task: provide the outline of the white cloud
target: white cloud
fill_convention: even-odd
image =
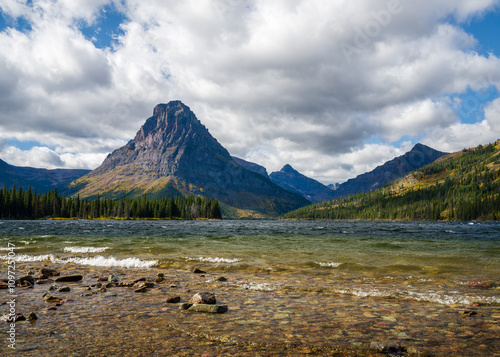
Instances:
[[[484,57],[475,53],[478,41],[448,20],[465,23],[500,5],[499,0],[451,0],[414,2],[407,0],[337,1],[317,0],[269,1],[259,0],[113,1],[115,7],[124,12],[128,20],[121,25],[123,32],[111,49],[98,49],[80,33],[79,24],[95,24],[104,6],[112,1],[33,1],[31,6],[17,1],[5,0],[0,6],[3,12],[14,18],[22,16],[30,22],[33,30],[22,32],[11,29],[0,32],[0,128],[1,137],[37,141],[52,148],[61,161],[42,159],[68,167],[98,165],[98,159],[133,137],[157,103],[180,99],[193,110],[210,131],[232,154],[264,165],[271,171],[278,170],[286,163],[326,183],[344,180],[376,166],[410,148],[407,142],[396,147],[390,143],[404,140],[423,140],[438,149],[448,149],[500,135],[500,125],[492,119],[498,104],[489,105],[484,123],[462,124],[453,110],[455,93],[464,93],[469,87],[477,91],[500,85],[500,59],[494,56]],[[477,134],[477,141],[463,134],[468,130]],[[23,153],[10,157],[22,164]],[[374,138],[379,138],[379,144],[365,144]],[[345,47],[354,51],[346,54]]]

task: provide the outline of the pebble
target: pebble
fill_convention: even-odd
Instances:
[[[206,274],[206,272],[201,270],[197,268],[195,269],[194,269],[193,273],[196,274]]]
[[[66,286],[64,287],[62,287],[57,290],[59,292],[68,292],[72,290],[68,287]]]

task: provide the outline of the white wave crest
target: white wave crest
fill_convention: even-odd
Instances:
[[[431,302],[446,305],[454,305],[458,304],[465,305],[471,305],[475,303],[488,304],[500,304],[500,298],[489,296],[475,296],[455,294],[455,292],[449,293],[443,292],[439,293],[433,292],[394,291],[389,290],[367,289],[333,289],[336,293],[352,295],[362,297],[380,297],[385,298],[406,299],[424,302]]]
[[[329,267],[336,268],[343,264],[342,263],[334,262],[316,262],[316,264],[320,265],[322,267]]]
[[[137,258],[130,258],[118,259],[112,256],[108,257],[98,256],[81,258],[77,257],[65,258],[58,258],[52,254],[44,255],[34,255],[18,254],[13,258],[15,261],[22,262],[49,261],[53,263],[62,264],[72,263],[77,264],[84,265],[108,267],[142,268],[146,268],[154,266],[159,262],[156,260],[141,260]],[[2,255],[0,259],[9,259],[8,255]]]
[[[101,253],[110,248],[108,247],[65,247],[64,250],[65,252],[78,253]]]
[[[190,260],[194,260],[202,262],[219,263],[235,263],[241,261],[241,259],[234,258],[234,259],[227,258],[211,257],[205,257],[191,258],[187,257],[184,259]]]

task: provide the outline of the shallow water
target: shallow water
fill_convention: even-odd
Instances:
[[[141,310],[147,317],[147,329],[126,328],[148,340],[160,329],[178,337],[172,339],[176,344],[166,347],[165,341],[150,342],[152,346],[174,349],[179,343],[189,347],[185,352],[175,350],[178,355],[200,355],[208,351],[217,355],[277,355],[281,348],[283,355],[306,355],[365,354],[371,341],[395,341],[409,347],[414,354],[424,353],[435,355],[492,356],[500,348],[498,323],[500,300],[499,280],[500,264],[500,223],[467,222],[373,222],[212,221],[0,221],[0,259],[6,262],[8,244],[14,245],[20,270],[28,270],[46,264],[64,270],[85,272],[88,285],[102,271],[118,273],[128,277],[162,271],[182,289],[183,298],[187,300],[195,289],[214,290],[229,306],[229,312],[219,316],[185,314],[159,303],[159,298],[172,292],[167,284],[140,296],[126,289],[94,295],[83,302],[74,292],[75,304],[67,308],[69,316],[81,317],[66,320],[62,329],[57,318],[19,327],[36,334],[46,328],[79,333],[90,338],[95,333],[78,327],[87,324],[97,331],[113,329],[112,325],[131,324],[137,314],[130,311]],[[45,303],[37,300],[48,286],[37,286],[23,294],[25,309],[43,309]],[[55,341],[50,345],[36,338],[23,342],[38,354],[66,347]],[[92,310],[107,317],[82,323],[82,318]],[[230,280],[225,284],[213,282],[215,275],[223,275]],[[104,348],[115,346],[116,342],[99,340],[96,344]],[[204,278],[189,272],[196,267],[208,272]],[[473,309],[478,315],[466,316],[462,311]],[[123,331],[117,329],[112,336],[121,336]]]

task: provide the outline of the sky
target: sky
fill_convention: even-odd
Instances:
[[[156,104],[179,99],[192,110],[215,138],[234,156],[263,165],[269,172],[278,171],[286,164],[325,184],[343,182],[408,151],[419,142],[441,151],[451,152],[500,140],[500,0],[181,0],[0,0],[0,159],[13,165],[46,168],[97,168],[109,153],[127,143],[151,115]]]

